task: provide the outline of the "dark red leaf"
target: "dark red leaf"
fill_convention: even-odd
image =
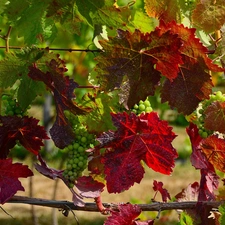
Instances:
[[[113,211],[111,212],[111,216],[108,217],[104,224],[105,225],[135,225],[135,219],[140,215],[141,211],[140,207],[136,205],[126,204],[120,204],[118,207],[119,211]]]
[[[163,184],[162,182],[158,182],[155,180],[154,179],[153,186],[153,190],[157,192],[158,191],[159,191],[162,197],[162,201],[165,202],[167,202],[167,198],[168,199],[172,200],[171,199],[169,192],[168,193],[167,189],[163,188]]]
[[[215,101],[208,106],[204,112],[205,116],[204,123],[204,127],[209,130],[221,132],[219,133],[225,133],[225,102],[223,102]]]
[[[0,128],[0,158],[6,158],[10,150],[10,149],[14,147],[16,143],[16,141],[19,141],[21,145],[22,145],[28,150],[37,155],[40,149],[40,147],[44,145],[42,141],[44,139],[49,139],[44,128],[44,127],[38,125],[39,120],[32,118],[30,118],[26,116],[25,117],[9,116],[0,116],[0,123],[1,121]]]
[[[215,195],[214,193],[216,189],[217,191],[219,184],[219,178],[215,172],[208,169],[201,169],[201,176],[199,192],[198,201],[211,201],[215,200]]]
[[[25,165],[20,164],[22,163],[12,163],[12,159],[0,159],[0,175],[1,173],[0,180],[0,203],[3,204],[9,199],[18,191],[24,191],[24,187],[22,186],[20,181],[17,179],[21,177],[26,178],[33,175],[32,171]]]
[[[160,120],[156,113],[152,112],[153,113],[141,114],[139,117],[132,113],[129,115],[125,113],[112,114],[112,118],[114,125],[117,129],[115,132],[110,131],[105,133],[98,139],[103,147],[108,149],[102,158],[102,163],[104,164],[107,183],[107,188],[109,192],[120,192],[127,189],[132,186],[135,182],[139,183],[143,177],[144,170],[141,164],[142,159],[149,167],[158,172],[165,174],[170,174],[174,165],[174,160],[177,156],[177,153],[171,143],[176,136],[172,131],[172,128],[168,126],[168,122]]]
[[[192,149],[193,151],[191,155],[191,160],[192,164],[196,169],[200,169],[201,171],[201,177],[199,191],[198,201],[206,201],[215,199],[215,196],[214,191],[218,188],[219,182],[219,178],[216,174],[214,167],[208,160],[206,156],[203,152],[203,150],[202,146],[205,140],[200,137],[198,133],[198,129],[196,125],[192,124],[191,123],[188,129],[187,127],[187,132],[190,138],[192,145]]]
[[[78,179],[75,183],[76,188],[78,189],[79,193],[82,197],[89,198],[94,198],[99,197],[104,188],[105,185],[104,184],[99,182],[95,180],[90,176],[83,176],[79,178]]]
[[[64,171],[55,169],[49,167],[42,157],[41,156],[39,153],[38,158],[38,159],[41,164],[42,165],[36,164],[34,165],[36,170],[43,175],[51,179],[55,179],[58,178],[63,179],[62,172]]]
[[[75,114],[82,114],[86,112],[85,109],[82,109],[75,104],[72,100],[75,96],[74,93],[74,89],[78,87],[78,84],[71,79],[67,76],[64,76],[64,74],[67,70],[63,61],[59,58],[51,59],[51,61],[46,63],[47,68],[47,72],[42,71],[35,66],[29,67],[29,76],[35,80],[44,82],[47,88],[47,89],[51,91],[54,97],[56,108],[57,113],[56,120],[53,126],[50,130],[50,133],[55,144],[58,148],[63,148],[70,144],[74,139],[74,135],[71,127],[68,123],[68,121],[64,114],[64,110],[68,110]]]
[[[125,190],[128,190],[134,183],[135,182],[140,183],[143,177],[144,172],[144,168],[143,167],[140,163],[140,159],[137,154],[130,152],[125,149],[122,150],[118,148],[116,150],[107,154],[103,157],[102,162],[105,166],[105,170],[104,172],[106,176],[107,188],[107,189],[109,193],[119,193]]]
[[[201,60],[199,59],[198,63],[192,64],[187,65],[187,64],[181,66],[177,78],[172,81],[167,80],[164,84],[161,92],[162,102],[169,102],[170,106],[177,108],[179,112],[184,113],[182,114],[188,115],[192,113],[196,108],[201,100],[208,98],[211,92],[213,86],[210,74],[208,74],[203,66],[201,66]]]
[[[142,221],[138,221],[140,220],[136,221],[135,220],[134,225],[153,225],[154,224],[154,220]]]

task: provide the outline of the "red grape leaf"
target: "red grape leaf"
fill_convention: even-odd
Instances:
[[[171,107],[174,107],[178,109],[178,111],[186,115],[191,114],[196,108],[201,100],[208,98],[211,92],[213,86],[211,76],[206,72],[204,68],[200,66],[202,60],[199,59],[198,64],[183,65],[180,67],[180,71],[176,79],[172,81],[166,80],[161,91],[162,102],[168,101]]]
[[[100,56],[96,58],[98,62],[96,69],[101,88],[104,90],[108,90],[124,86],[123,95],[127,95],[125,105],[128,105],[129,108],[141,99],[145,99],[149,95],[154,95],[155,85],[158,85],[160,78],[160,73],[172,80],[177,76],[178,70],[178,65],[182,63],[182,61],[179,49],[181,45],[180,39],[176,35],[172,35],[169,31],[161,34],[159,29],[152,32],[144,34],[137,30],[133,33],[126,31],[118,30],[118,37],[109,38],[109,41],[101,41],[104,51]]]
[[[155,180],[154,179],[153,186],[153,190],[157,192],[159,191],[162,197],[162,201],[165,202],[167,202],[167,198],[171,200],[171,198],[169,192],[168,193],[167,189],[163,188],[163,184],[162,182],[158,182]]]
[[[188,64],[186,65],[192,64],[199,63],[199,59],[201,60],[199,66],[209,70],[216,71],[224,71],[224,69],[219,67],[215,64],[213,64],[213,61],[208,57],[207,52],[208,54],[208,50],[200,41],[200,39],[196,37],[195,33],[196,29],[192,28],[184,27],[184,25],[182,24],[178,24],[174,21],[167,23],[161,20],[159,28],[160,26],[161,33],[166,33],[164,32],[170,31],[174,34],[179,35],[177,36],[181,39],[182,45],[180,51],[183,57],[182,57],[184,64]]]
[[[22,145],[28,150],[36,155],[37,155],[40,149],[40,147],[44,145],[42,141],[44,139],[49,139],[44,128],[44,127],[38,125],[38,120],[34,118],[30,118],[26,116],[25,117],[9,116],[0,116],[0,150],[1,148],[0,154],[0,158],[3,158],[2,159],[6,158],[11,148],[15,146],[17,141],[19,141],[21,145]]]
[[[199,29],[203,29],[205,32],[210,33],[215,31],[216,30],[220,30],[220,28],[224,25],[225,21],[225,9],[224,0],[218,0],[214,1],[208,0],[203,0],[205,1],[201,1],[196,5],[195,9],[192,14],[192,19],[194,26],[198,27]]]
[[[56,108],[57,113],[56,120],[53,126],[50,130],[50,133],[55,144],[58,148],[63,148],[70,144],[74,140],[74,136],[72,128],[68,122],[67,118],[65,117],[64,110],[68,110],[75,114],[82,114],[86,112],[86,110],[76,106],[72,100],[75,96],[73,92],[76,87],[79,85],[67,76],[64,76],[64,74],[67,70],[65,67],[64,62],[59,58],[55,59],[51,59],[51,61],[46,63],[47,68],[47,72],[42,71],[35,66],[29,67],[29,76],[35,80],[44,82],[46,86],[53,94],[55,100]]]
[[[105,225],[135,225],[135,219],[140,215],[141,211],[140,207],[136,205],[128,204],[122,204],[118,205],[119,212],[117,211],[111,211],[111,216],[108,217],[104,224]]]
[[[189,128],[187,128],[187,132],[190,138],[192,146],[193,151],[191,155],[191,160],[192,164],[196,169],[200,169],[201,173],[201,177],[199,191],[198,201],[204,201],[211,200],[215,199],[214,191],[218,188],[219,182],[219,178],[216,174],[213,164],[210,162],[208,158],[204,153],[203,145],[208,138],[206,139],[202,139],[199,134],[197,126],[193,124],[190,124]]]
[[[215,196],[214,191],[218,189],[219,183],[219,178],[215,172],[209,169],[201,169],[201,177],[199,191],[198,201],[200,202],[203,201],[212,201],[216,199]]]
[[[148,15],[148,16],[153,17],[166,22],[174,21],[178,20],[177,19],[180,15],[180,10],[179,8],[176,0],[160,0],[162,1],[154,0],[145,0],[145,9]]]
[[[104,184],[99,182],[95,180],[90,176],[83,176],[79,178],[78,179],[75,183],[75,185],[79,193],[82,197],[89,198],[94,198],[99,197],[104,188],[105,185]]]
[[[12,159],[0,159],[0,175],[1,173],[0,180],[0,188],[1,192],[0,197],[0,203],[3,204],[15,194],[18,190],[24,191],[24,187],[22,186],[20,181],[17,179],[21,177],[26,178],[33,175],[32,171],[25,165],[20,164],[22,163],[12,163]]]
[[[158,115],[154,112],[150,113],[142,114],[139,117],[132,113],[129,115],[125,113],[111,114],[114,125],[117,129],[116,131],[110,131],[103,134],[98,140],[103,148],[107,148],[109,151],[104,154],[102,161],[105,167],[105,172],[107,184],[107,188],[110,193],[120,192],[126,190],[134,184],[134,182],[140,182],[143,176],[144,170],[141,164],[142,159],[147,165],[147,166],[158,172],[165,174],[170,174],[174,165],[174,159],[177,158],[177,153],[171,143],[176,136],[172,131],[172,128],[168,126],[168,123],[159,119]]]
[[[206,156],[207,160],[217,169],[222,172],[225,172],[225,140],[221,138],[220,138],[216,135],[212,135],[207,138],[203,140],[201,146],[202,150]]]
[[[199,190],[199,183],[197,182],[192,183],[194,184],[189,184],[188,186],[175,196],[175,198],[176,198],[178,202],[192,201],[196,201],[198,200]]]
[[[204,123],[204,127],[209,130],[221,132],[219,133],[225,133],[225,102],[223,102],[215,101],[208,106],[204,112],[205,116]]]

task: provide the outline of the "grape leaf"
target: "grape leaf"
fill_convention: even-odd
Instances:
[[[42,141],[44,139],[49,139],[44,128],[44,127],[38,125],[39,120],[32,118],[30,118],[26,116],[25,117],[9,116],[1,116],[0,119],[1,124],[0,127],[0,158],[2,159],[6,158],[11,148],[13,148],[16,144],[17,140],[19,141],[21,145],[22,145],[28,150],[36,155],[37,155],[40,149],[40,147],[44,145]]]
[[[204,123],[204,127],[209,130],[221,132],[219,133],[225,133],[225,102],[223,102],[215,101],[208,106],[204,112],[205,116]]]
[[[55,122],[50,130],[51,136],[56,146],[60,148],[64,148],[71,143],[74,139],[73,129],[68,122],[67,118],[65,117],[64,110],[68,110],[75,114],[82,114],[86,112],[85,109],[82,109],[75,105],[75,104],[72,100],[75,96],[73,92],[76,87],[79,85],[67,76],[64,76],[64,74],[67,70],[62,60],[58,58],[59,59],[52,59],[48,62],[46,64],[48,71],[45,73],[39,69],[35,65],[30,67],[29,68],[29,76],[36,81],[42,81],[46,86],[52,93],[55,101],[57,114]]]
[[[133,33],[126,31],[118,30],[118,37],[113,38],[109,38],[109,41],[105,40],[101,41],[104,51],[100,56],[95,59],[99,62],[97,63],[96,70],[101,87],[104,90],[111,90],[115,88],[118,88],[125,84],[125,92],[128,97],[127,103],[125,103],[129,108],[142,99],[146,99],[147,96],[154,94],[155,87],[158,83],[160,79],[160,72],[171,80],[177,77],[178,69],[178,65],[182,63],[181,56],[179,50],[181,43],[179,38],[168,31],[162,34],[160,32],[160,28],[150,33],[142,34],[138,29]]]
[[[184,211],[180,213],[179,219],[179,223],[176,225],[194,225],[192,217],[187,213]]]
[[[189,184],[188,186],[175,196],[175,197],[178,202],[193,201],[197,201],[199,193],[199,183],[197,182],[192,183],[194,184]]]
[[[161,91],[162,102],[167,102],[168,100],[170,106],[177,108],[178,112],[188,115],[192,113],[196,108],[201,100],[208,98],[211,92],[213,86],[211,76],[206,72],[204,68],[200,66],[201,60],[196,64],[190,65],[182,65],[178,74],[177,78],[172,81],[166,80]]]
[[[90,25],[94,26],[95,25],[105,25],[111,28],[120,28],[125,27],[128,22],[129,17],[130,15],[130,11],[129,6],[120,7],[116,5],[117,0],[87,0],[89,1],[76,0],[76,4],[80,13],[86,18]]]
[[[118,206],[119,212],[117,211],[111,211],[111,216],[108,217],[104,224],[105,225],[134,225],[135,223],[135,219],[140,215],[141,211],[140,207],[136,205],[126,204],[121,204],[119,205]]]
[[[206,69],[213,71],[222,72],[225,70],[212,62],[214,61],[212,61],[207,55],[209,51],[208,50],[200,41],[200,39],[196,37],[195,32],[196,30],[193,28],[184,27],[184,25],[182,24],[178,24],[174,21],[167,23],[161,20],[160,23],[159,27],[161,31],[161,33],[166,33],[164,32],[170,31],[174,34],[178,35],[178,38],[180,38],[182,43],[180,50],[182,57],[183,62],[188,65],[198,63],[201,68]],[[189,68],[189,66],[185,66],[185,68]]]
[[[0,61],[0,87],[5,88],[11,87],[20,77],[24,72],[25,74],[27,70],[28,71],[26,63],[25,63],[14,54],[8,53],[4,59]]]
[[[217,169],[223,172],[225,172],[225,140],[221,138],[220,138],[216,135],[210,135],[209,137],[203,140],[201,146],[202,150],[206,156],[208,161]]]
[[[201,173],[201,177],[199,191],[198,201],[202,201],[215,200],[215,196],[214,191],[217,190],[219,183],[219,178],[216,174],[214,167],[203,152],[204,151],[202,146],[205,140],[200,137],[197,126],[193,124],[189,124],[191,125],[187,128],[187,132],[190,138],[192,146],[193,151],[191,155],[191,160],[192,164],[196,169],[200,169]]]
[[[166,22],[174,21],[178,21],[177,20],[180,15],[180,10],[179,8],[176,0],[164,0],[160,1],[154,0],[145,0],[145,9],[148,15],[148,16],[153,17]]]
[[[161,182],[157,182],[155,179],[153,182],[153,190],[157,192],[159,191],[162,197],[162,201],[165,202],[167,202],[167,198],[171,200],[171,198],[169,192],[168,193],[167,189],[163,188],[163,183]]]
[[[22,186],[20,180],[19,182],[18,178],[22,177],[26,178],[33,175],[32,171],[25,165],[20,164],[22,163],[12,163],[12,159],[0,159],[0,175],[1,173],[0,180],[0,188],[1,192],[0,199],[0,203],[3,204],[9,199],[18,191],[24,191],[24,187]]]
[[[192,19],[194,26],[205,31],[205,32],[210,33],[220,29],[224,24],[225,22],[225,8],[224,1],[222,0],[210,1],[212,0],[203,0],[205,1],[201,1],[197,4],[195,9],[192,14]]]
[[[102,161],[105,167],[105,172],[107,184],[107,188],[110,193],[120,192],[126,190],[134,184],[134,182],[140,182],[143,176],[144,170],[140,161],[143,160],[147,165],[149,167],[158,172],[165,174],[170,174],[174,165],[174,160],[177,156],[177,153],[171,143],[176,136],[172,131],[172,128],[168,126],[168,122],[160,120],[156,113],[152,112],[153,113],[141,114],[139,117],[132,113],[129,115],[126,113],[111,114],[114,126],[118,129],[115,131],[110,131],[105,133],[98,138],[98,140],[103,148],[107,148],[109,151],[104,154]]]
[[[101,92],[93,90],[93,92],[90,92],[82,98],[82,106],[87,108],[91,108],[91,112],[86,115],[81,115],[80,114],[79,119],[82,124],[85,124],[89,131],[89,132],[100,133],[106,131],[106,130],[115,129],[113,126],[112,121],[110,114],[111,111],[113,111],[117,110],[118,104],[118,94],[114,93],[110,95],[105,93],[106,92]]]
[[[99,182],[95,180],[90,176],[83,176],[79,178],[78,179],[75,183],[75,185],[79,193],[82,197],[89,198],[94,198],[99,197],[104,188],[105,185],[104,184]]]

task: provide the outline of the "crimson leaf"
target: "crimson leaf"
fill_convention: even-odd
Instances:
[[[34,118],[30,118],[26,116],[25,117],[9,116],[0,116],[0,123],[1,121],[0,130],[0,158],[3,158],[2,159],[6,158],[11,148],[15,146],[17,140],[28,150],[37,155],[40,149],[40,147],[44,145],[42,141],[44,139],[49,139],[44,128],[44,127],[38,125],[38,120]]]
[[[162,182],[158,182],[155,180],[154,179],[153,186],[153,190],[157,192],[159,191],[162,197],[162,201],[165,202],[167,202],[167,198],[171,200],[171,198],[169,192],[168,193],[167,189],[163,188],[163,184]]]
[[[108,217],[104,224],[105,225],[135,225],[135,219],[140,215],[141,211],[140,207],[136,205],[126,204],[120,204],[118,207],[119,211],[113,211],[111,212],[111,216]]]
[[[158,172],[165,174],[170,174],[174,165],[174,160],[177,156],[177,153],[171,143],[176,136],[172,131],[172,128],[168,126],[168,123],[159,119],[158,115],[154,112],[145,114],[138,116],[132,113],[129,115],[125,113],[111,114],[114,125],[117,129],[116,131],[110,131],[105,133],[97,139],[101,142],[101,146],[108,149],[102,158],[102,162],[105,168],[104,172],[106,176],[107,188],[109,192],[119,192],[126,190],[134,184],[134,182],[140,182],[144,174],[144,170],[141,164],[142,159],[147,165],[147,166]]]
[[[24,187],[22,186],[20,180],[19,182],[18,178],[22,177],[26,178],[33,175],[32,171],[25,165],[20,164],[22,163],[12,163],[12,159],[0,159],[0,175],[1,173],[0,180],[0,188],[1,192],[0,197],[0,203],[3,204],[15,194],[18,190],[24,191]]]
[[[64,74],[67,70],[63,61],[59,58],[55,59],[51,59],[51,61],[46,63],[47,68],[48,72],[44,72],[37,68],[36,65],[29,67],[30,73],[29,71],[29,76],[33,79],[38,81],[42,81],[46,86],[53,94],[55,100],[56,108],[57,113],[56,120],[52,128],[50,129],[50,133],[55,144],[58,148],[63,148],[70,144],[74,140],[74,136],[72,128],[68,122],[64,114],[64,110],[69,110],[75,114],[82,114],[86,111],[80,108],[74,104],[72,100],[75,96],[73,92],[76,87],[79,85],[67,76],[64,76]]]

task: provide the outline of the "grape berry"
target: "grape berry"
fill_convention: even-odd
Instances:
[[[64,170],[63,175],[69,182],[69,186],[71,189],[74,185],[75,180],[76,180],[81,176],[83,171],[85,170],[87,166],[88,156],[88,152],[86,152],[87,149],[92,148],[94,147],[95,143],[95,137],[93,134],[89,134],[85,127],[78,123],[77,124],[74,128],[76,136],[76,137],[73,143],[65,148],[64,150],[67,152],[68,156],[66,165],[66,169]]]
[[[152,109],[150,101],[147,99],[144,101],[140,100],[138,104],[135,104],[132,110],[132,112],[136,114],[136,115],[140,115],[142,113],[149,113],[153,111],[153,109]]]
[[[13,115],[20,116],[24,116],[25,112],[20,106],[16,99],[13,99],[11,95],[8,95],[4,94],[3,96],[2,94],[2,99],[4,111],[4,114],[7,116],[15,116]]]

